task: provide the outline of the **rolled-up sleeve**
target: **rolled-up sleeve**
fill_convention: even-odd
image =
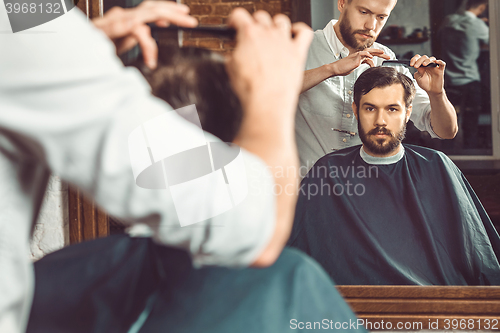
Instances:
[[[477,17],[471,29],[472,30],[471,34],[475,34],[480,41],[487,44],[489,43],[489,27],[485,22],[478,18]]]
[[[195,263],[199,265],[247,266],[255,260],[271,239],[275,226],[275,198],[272,192],[275,183],[264,163],[255,156],[242,150],[241,156],[245,171],[247,188],[238,202],[232,202],[232,208],[221,211],[219,196],[204,197],[204,208],[218,213],[202,221],[181,227],[172,192],[167,188],[145,188],[137,185],[131,161],[129,135],[145,122],[168,112],[173,112],[167,104],[151,96],[148,85],[136,70],[123,68],[112,45],[101,32],[91,27],[77,10],[72,10],[61,17],[39,27],[40,33],[24,34],[0,34],[0,74],[0,145],[8,146],[11,153],[24,160],[42,164],[63,179],[77,186],[94,199],[105,210],[126,222],[147,224],[153,231],[155,239],[164,244],[184,249],[190,253]],[[200,129],[178,116],[170,117],[171,127],[187,136],[196,136]],[[212,182],[207,184],[215,194],[231,191],[227,183]],[[175,150],[184,143],[172,140],[166,143]],[[191,210],[202,209],[192,203]]]

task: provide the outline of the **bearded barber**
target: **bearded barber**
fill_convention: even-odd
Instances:
[[[353,101],[353,87],[357,78],[369,67],[380,66],[384,60],[395,59],[395,54],[387,47],[375,42],[398,0],[338,0],[338,8],[341,14],[339,20],[331,20],[324,29],[316,31],[309,51],[303,85],[296,116],[296,137],[300,159],[302,177],[320,157],[337,150],[361,144],[358,132],[356,119],[351,106]],[[444,87],[444,72],[446,64],[436,58],[417,54],[411,60],[410,65],[417,69],[415,76],[417,91],[413,106],[412,121],[419,130],[428,132],[432,138],[451,139],[455,137],[458,129],[456,111],[448,99]],[[409,70],[402,65],[395,68],[411,77]],[[437,63],[437,67],[423,67],[433,62]]]

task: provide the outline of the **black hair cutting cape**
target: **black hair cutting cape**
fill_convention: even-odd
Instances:
[[[302,181],[293,229],[289,244],[309,254],[323,266],[338,285],[500,285],[500,238],[483,207],[462,173],[448,157],[440,152],[418,146],[406,145],[404,157],[396,163],[387,165],[369,165],[360,157],[360,145],[326,155],[317,162]]]
[[[27,333],[101,333],[119,332],[138,333],[162,332],[181,333],[223,333],[246,332],[265,333],[310,331],[308,325],[322,331],[327,327],[339,325],[351,332],[367,332],[336,290],[331,280],[316,262],[295,249],[285,249],[275,264],[266,269],[231,269],[218,267],[194,268],[188,255],[184,251],[155,244],[148,238],[136,238],[125,235],[116,235],[87,242],[67,247],[48,255],[35,263],[35,292]]]

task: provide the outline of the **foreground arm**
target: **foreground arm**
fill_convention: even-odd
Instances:
[[[35,34],[17,37],[7,34],[0,37],[0,43],[10,51],[0,53],[0,93],[2,100],[0,111],[0,150],[7,153],[14,160],[43,166],[78,187],[111,214],[131,223],[146,223],[154,232],[154,237],[162,243],[189,251],[196,264],[204,265],[245,266],[255,263],[261,266],[271,264],[283,247],[292,218],[295,193],[289,196],[273,196],[272,191],[273,182],[263,163],[252,154],[243,153],[250,182],[248,199],[233,209],[192,226],[180,227],[173,198],[168,190],[152,190],[136,186],[130,154],[130,134],[145,124],[157,125],[156,117],[164,115],[170,108],[163,102],[151,96],[147,82],[133,69],[124,69],[116,55],[112,45],[97,30],[90,27],[81,13],[72,10],[63,16],[46,24],[43,28],[58,32],[51,34]],[[296,158],[289,142],[293,126],[293,98],[297,99],[302,71],[288,79],[279,68],[278,74],[284,82],[294,82],[269,94],[269,90],[239,90],[246,114],[244,124],[239,139],[243,147],[259,155],[270,166],[292,165]],[[242,54],[251,49],[252,36],[260,36],[264,28],[261,21],[255,29],[242,27],[240,50],[234,57],[233,75],[239,78],[242,86],[275,88],[261,80],[270,78],[241,69]],[[292,42],[289,37],[283,45],[290,52],[298,53],[293,62],[297,68],[303,68],[308,37],[297,38]],[[169,125],[185,137],[193,137],[199,134],[199,129],[178,117],[171,117]],[[286,130],[279,130],[272,135],[270,126],[259,128],[267,114],[264,112],[277,112],[271,119],[285,118]],[[276,64],[277,57],[259,49],[254,66],[268,69]],[[273,28],[272,38],[261,40],[265,45],[276,42],[278,34],[291,35],[289,24],[285,30],[282,18],[278,28]],[[176,151],[184,151],[183,140],[173,140],[163,143]],[[266,104],[269,96],[279,97],[276,103]],[[145,159],[139,163],[152,163],[145,149]],[[219,205],[215,198],[212,202],[214,210]],[[296,27],[296,35],[302,36],[301,29]],[[287,92],[292,85],[296,85],[294,92]],[[297,184],[287,178],[286,184]],[[184,193],[186,198],[194,193]],[[274,214],[276,205],[279,213]],[[256,126],[249,125],[256,120]]]
[[[241,99],[245,114],[240,132],[235,142],[242,147],[262,158],[270,168],[274,177],[277,208],[276,227],[271,240],[265,250],[254,262],[253,266],[267,266],[276,260],[288,240],[292,225],[297,194],[298,176],[298,160],[294,132],[294,117],[303,73],[300,69],[304,67],[307,50],[312,39],[312,31],[304,24],[296,24],[292,27],[288,18],[280,14],[273,19],[265,12],[259,11],[252,18],[245,10],[237,9],[232,14],[230,23],[238,29],[238,45],[228,64],[228,70],[235,90]],[[291,29],[296,34],[295,40],[291,38]],[[278,173],[279,169],[288,171],[283,175]]]

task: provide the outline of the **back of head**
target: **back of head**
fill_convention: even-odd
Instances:
[[[466,10],[472,9],[476,8],[481,5],[488,4],[489,0],[468,0],[466,6]]]
[[[375,88],[382,88],[396,84],[401,84],[404,89],[404,100],[407,108],[412,104],[416,91],[415,86],[410,78],[391,67],[373,67],[362,73],[356,81],[354,88],[354,103],[359,108],[362,96],[368,93]]]
[[[142,68],[142,72],[152,88],[153,95],[166,101],[172,108],[177,109],[195,103],[203,130],[213,134],[225,142],[232,142],[239,131],[243,115],[241,104],[238,98],[232,89],[225,67],[223,55],[205,49],[192,47],[181,48],[175,46],[164,46],[159,48],[158,66],[156,70],[152,71]]]

